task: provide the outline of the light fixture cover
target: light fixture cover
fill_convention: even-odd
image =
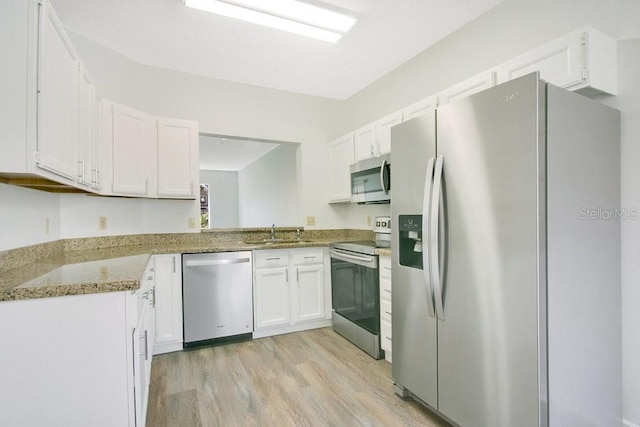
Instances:
[[[272,0],[268,1],[246,0],[231,0],[227,1],[211,0],[185,0],[186,6],[253,23],[294,33],[321,40],[335,43],[342,37],[341,33],[348,31],[356,22],[355,18],[295,0]]]

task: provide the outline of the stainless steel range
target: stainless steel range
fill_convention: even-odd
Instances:
[[[371,241],[335,243],[331,248],[331,265],[333,324],[333,329],[355,344],[374,358],[379,359],[384,357],[384,352],[380,346],[380,311],[378,257],[375,253],[376,243]]]

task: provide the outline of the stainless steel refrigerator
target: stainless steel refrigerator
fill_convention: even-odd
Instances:
[[[392,373],[397,394],[418,399],[453,424],[472,427],[551,426],[612,426],[621,424],[621,377],[620,220],[633,213],[620,208],[619,112],[602,104],[542,82],[535,73],[507,82],[396,126],[391,129],[394,196],[392,200]]]

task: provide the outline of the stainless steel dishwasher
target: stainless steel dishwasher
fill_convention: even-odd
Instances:
[[[190,254],[183,254],[183,309],[184,331],[184,348],[211,343],[251,338],[253,330],[252,266],[251,251],[238,252]]]

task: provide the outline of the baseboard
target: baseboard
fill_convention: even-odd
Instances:
[[[623,420],[622,422],[625,427],[640,427],[639,425],[626,420]]]
[[[308,322],[282,327],[268,328],[260,330],[254,330],[253,334],[253,338],[260,338],[277,335],[313,329],[326,327],[330,327],[332,323],[331,319],[323,319],[320,320]]]

